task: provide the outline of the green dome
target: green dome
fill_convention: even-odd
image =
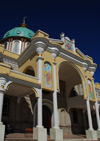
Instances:
[[[35,33],[31,30],[27,28],[23,27],[16,27],[10,30],[5,33],[3,39],[5,38],[17,36],[20,37],[25,37],[31,39]]]

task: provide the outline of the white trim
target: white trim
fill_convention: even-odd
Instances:
[[[40,80],[38,78],[30,75],[19,72],[14,70],[9,70],[12,72],[26,76],[32,78],[36,78],[34,79]]]
[[[12,67],[5,64],[0,63],[0,66],[4,66],[5,67],[10,68]]]
[[[83,57],[86,59],[87,59],[89,58],[85,56],[87,55],[85,55],[77,48],[75,48],[78,53]]]
[[[59,43],[63,43],[61,44],[65,43],[61,40],[52,38],[47,38],[50,40],[48,41]]]

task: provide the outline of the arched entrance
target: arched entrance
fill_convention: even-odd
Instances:
[[[60,125],[62,128],[64,132],[69,132],[69,131],[74,133],[80,134],[80,130],[82,134],[83,132],[84,134],[83,127],[83,119],[78,117],[83,116],[83,111],[86,107],[86,102],[85,104],[83,93],[84,87],[84,80],[82,76],[81,71],[73,64],[69,62],[65,62],[61,64],[59,68],[59,80],[60,94],[58,94],[58,107],[60,108],[64,108],[64,106],[66,110],[69,115],[70,119],[69,122],[67,119],[67,123],[65,123],[62,125]],[[68,112],[70,111],[68,110],[71,108],[75,109],[76,110]],[[63,104],[60,103],[63,102]],[[70,127],[71,129],[71,131],[70,131]],[[71,124],[70,122],[71,120]]]
[[[44,128],[47,128],[47,133],[50,133],[51,123],[52,125],[51,120],[51,112],[49,108],[47,106],[43,105],[43,115],[42,113],[43,117],[43,124]]]

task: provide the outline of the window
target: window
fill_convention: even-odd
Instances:
[[[13,52],[17,54],[19,54],[19,41],[14,41]]]
[[[9,99],[5,97],[4,96],[3,109],[3,116],[9,116]]]
[[[5,42],[4,45],[4,49],[7,49],[7,42]]]
[[[27,48],[27,47],[30,43],[31,42],[26,42],[25,48]]]
[[[35,76],[35,74],[34,69],[30,66],[25,72],[25,74],[32,75],[30,76]]]

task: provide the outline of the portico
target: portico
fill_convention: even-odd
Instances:
[[[86,135],[88,139],[96,139],[100,137],[100,122],[98,106],[98,102],[100,99],[97,95],[96,88],[99,92],[100,88],[100,84],[96,85],[95,86],[93,76],[98,65],[94,63],[92,58],[88,56],[83,54],[79,49],[75,47],[75,40],[73,39],[71,40],[62,33],[61,35],[61,39],[57,39],[49,38],[48,34],[40,30],[35,33],[28,30],[26,24],[22,22],[23,27],[15,28],[22,33],[21,35],[14,30],[16,29],[12,29],[14,35],[10,34],[5,34],[4,38],[0,41],[0,55],[0,133],[0,137],[4,140],[5,129],[5,125],[9,123],[11,127],[11,132],[16,133],[14,132],[24,133],[26,128],[33,129],[33,138],[39,141],[47,141],[47,134],[50,134],[50,138],[56,141],[63,141],[63,133],[70,134],[85,134],[86,130]],[[91,111],[96,113],[96,117],[98,129],[95,132],[92,124],[92,120]],[[7,41],[6,47],[4,46]],[[7,40],[9,39],[9,43]],[[9,101],[8,103],[5,101]],[[47,123],[44,121],[48,121]],[[4,123],[3,125],[2,120]]]

